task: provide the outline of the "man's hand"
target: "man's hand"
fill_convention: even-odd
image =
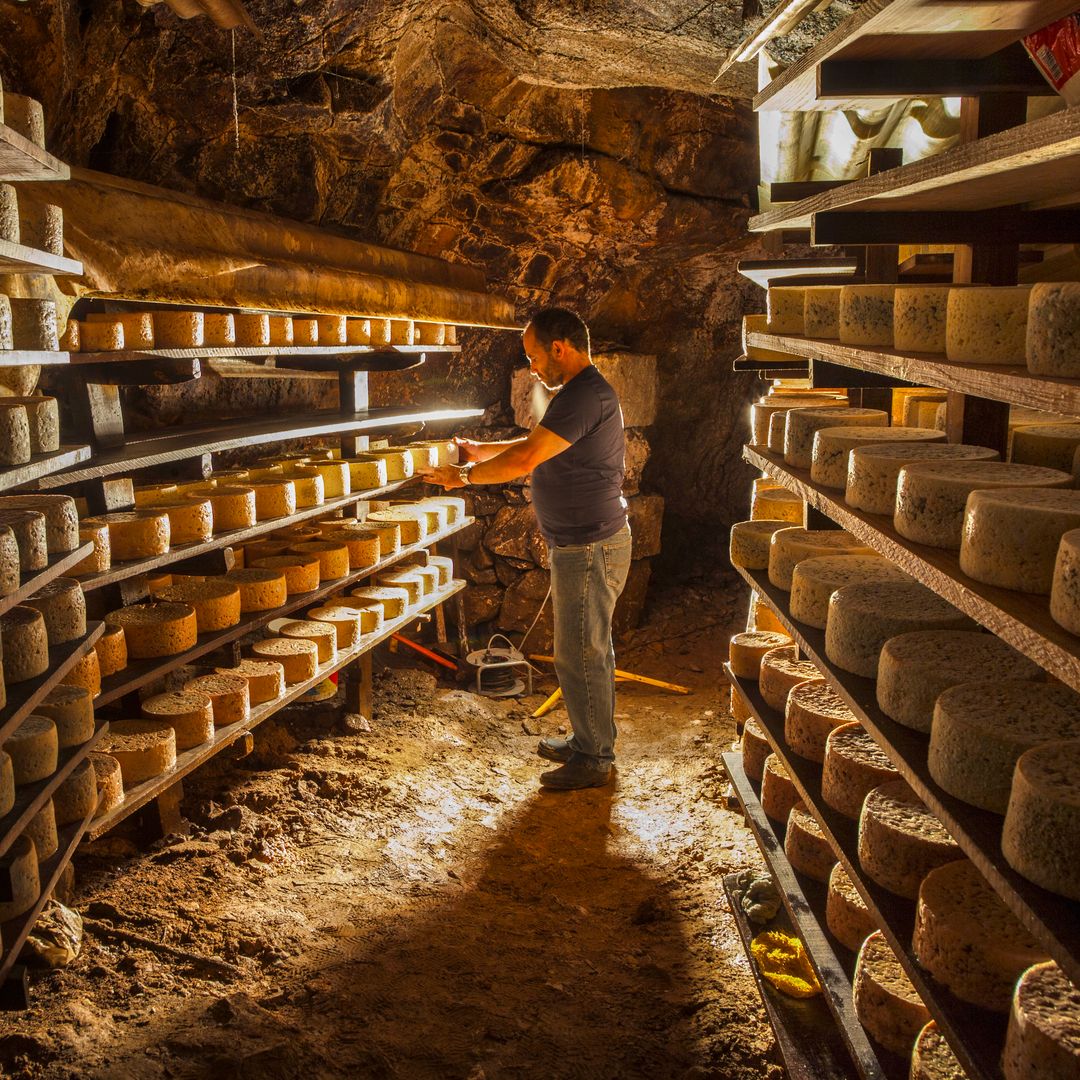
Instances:
[[[458,467],[453,465],[449,465],[420,471],[420,475],[427,482],[448,490],[465,487],[467,483]]]
[[[480,442],[460,437],[454,437],[453,441],[456,445],[458,449],[458,455],[460,463],[476,462],[482,460],[482,448],[484,444]]]

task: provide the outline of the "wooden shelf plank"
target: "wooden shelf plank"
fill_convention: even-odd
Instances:
[[[322,583],[319,588],[306,593],[290,595],[285,604],[269,611],[256,613],[243,618],[237,625],[219,632],[200,635],[195,646],[181,654],[132,662],[126,668],[103,680],[102,691],[95,704],[100,707],[116,700],[150,682],[163,677],[179,666],[189,663],[245,635],[259,630],[272,620],[310,606],[316,606],[321,599],[351,587],[396,564],[411,554],[425,550],[467,528],[476,519],[466,518],[434,536],[429,536],[370,567],[352,572],[346,577]]]
[[[57,451],[32,456],[30,463],[0,469],[0,491],[13,489],[36,481],[40,482],[61,470],[69,469],[90,459],[91,451],[90,446],[63,446]]]
[[[893,212],[971,211],[1034,205],[1080,189],[1080,114],[1073,108],[955,147],[941,154],[878,173],[802,201],[774,208],[751,218],[748,227],[753,232],[809,228],[815,214],[841,210],[870,213],[879,210]]]
[[[858,260],[852,257],[819,257],[815,258],[760,260],[740,260],[737,266],[738,273],[765,289],[771,284],[784,284],[789,278],[800,278],[806,275],[855,275],[858,269]]]
[[[1043,411],[1080,417],[1080,379],[1066,379],[1030,374],[1025,367],[957,364],[938,354],[904,354],[892,350],[859,348],[832,341],[795,336],[747,332],[747,344],[754,347],[778,350],[851,368],[873,372],[920,386],[930,386],[1019,405]]]
[[[74,770],[95,749],[108,728],[108,723],[100,723],[89,740],[79,746],[60,751],[57,770],[50,776],[33,784],[24,785],[16,789],[16,801],[12,810],[0,820],[0,858],[8,851],[11,845],[22,833],[29,822]]]
[[[57,577],[61,576],[90,554],[94,544],[89,540],[70,552],[56,553],[50,555],[47,567],[42,570],[25,572],[21,575],[20,584],[12,593],[0,598],[0,616],[13,606],[39,591]]]
[[[915,958],[911,946],[915,920],[915,903],[886,891],[863,874],[858,857],[858,823],[827,806],[821,795],[821,766],[791,752],[784,741],[784,717],[765,703],[755,682],[737,678],[726,668],[729,681],[735,686],[791,776],[808,810],[812,813],[901,963],[971,1080],[1001,1080],[999,1060],[1005,1034],[1000,1015],[963,1002],[921,968]]]
[[[318,506],[306,508],[288,516],[264,520],[251,527],[215,534],[210,541],[190,543],[173,547],[166,553],[141,559],[115,563],[109,570],[79,578],[85,593],[183,561],[231,546],[245,543],[271,532],[329,514],[360,501],[384,498],[404,488],[411,481],[398,481],[376,489],[354,492],[344,496],[333,497]]]
[[[203,764],[273,714],[298,699],[329,676],[416,620],[418,616],[433,609],[465,588],[467,583],[462,580],[456,580],[439,592],[427,597],[406,614],[386,624],[377,632],[365,636],[354,649],[339,652],[335,659],[322,664],[312,678],[299,683],[290,684],[281,697],[254,707],[248,719],[215,730],[214,738],[206,743],[178,754],[176,763],[168,772],[144,782],[127,791],[123,802],[94,821],[87,835],[88,840],[96,839],[133,813],[157,797],[173,784]]]
[[[810,366],[808,361],[801,359],[793,359],[789,361],[777,359],[760,359],[748,356],[744,354],[732,360],[732,371],[743,371],[776,372],[780,373],[780,377],[790,377],[794,374],[805,377],[810,374]]]
[[[927,764],[929,737],[898,724],[877,708],[874,680],[852,675],[831,665],[824,652],[824,632],[793,621],[787,609],[788,595],[771,584],[765,572],[739,570],[742,577],[765,599],[803,651],[821,671],[913,789],[940,820],[995,891],[1075,983],[1080,981],[1080,905],[1036,886],[1011,869],[1001,851],[1002,817],[969,805],[943,791],[931,777]]]
[[[65,180],[70,179],[70,171],[68,166],[8,126],[0,123],[0,181]]]
[[[53,488],[158,466],[199,455],[284,441],[297,438],[382,431],[401,425],[453,422],[480,417],[483,409],[441,409],[396,407],[372,409],[345,415],[328,411],[261,420],[222,420],[214,424],[197,427],[164,429],[138,434],[121,447],[96,452],[91,464],[82,469],[70,469],[62,474],[46,477],[41,488]]]
[[[988,0],[867,0],[843,23],[761,90],[754,99],[754,110],[803,111],[869,108],[881,108],[882,102],[877,96],[820,98],[818,72],[824,60],[886,60],[981,59],[1006,47],[1030,32],[1071,13],[1075,6],[1070,0],[1019,0],[1004,4]]]
[[[285,357],[308,358],[329,358],[340,357],[359,358],[374,353],[395,353],[407,356],[417,356],[426,353],[460,353],[461,345],[388,345],[384,346],[321,346],[211,347],[141,350],[121,350],[101,352],[80,352],[71,354],[71,362],[76,365],[171,359],[228,359]]]
[[[69,363],[71,353],[58,351],[22,350],[0,350],[0,367],[27,366],[27,365],[50,366],[64,365]]]
[[[0,744],[30,715],[38,702],[55,686],[59,683],[75,663],[92,648],[104,630],[104,622],[87,621],[87,635],[74,641],[54,646],[49,649],[49,667],[45,673],[33,679],[8,685],[6,689],[7,703],[0,711]]]
[[[854,1070],[865,1080],[907,1080],[907,1063],[881,1059],[855,1014],[852,996],[853,956],[831,937],[825,926],[826,891],[822,884],[797,874],[784,853],[784,827],[770,820],[761,807],[759,790],[746,775],[739,754],[732,752],[722,755],[727,774],[782,899],[793,932],[802,940],[823,989],[823,996],[842,1042],[848,1073]],[[842,964],[835,950],[841,948],[847,962]],[[810,1070],[806,1075],[816,1077],[818,1073]]]
[[[958,552],[917,544],[902,537],[893,529],[891,519],[855,510],[844,503],[842,494],[812,482],[808,471],[788,467],[779,456],[753,446],[745,446],[743,459],[761,470],[892,561],[897,566],[934,591],[1075,690],[1080,691],[1080,639],[1061,628],[1049,615],[1048,598],[990,586],[973,580],[959,571]]]
[[[68,258],[0,239],[0,273],[16,275],[25,274],[41,274],[53,276],[79,275],[83,273],[82,263]]]

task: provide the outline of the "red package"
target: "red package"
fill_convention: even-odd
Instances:
[[[1050,85],[1071,105],[1080,104],[1080,11],[1059,20],[1023,38],[1025,48]]]

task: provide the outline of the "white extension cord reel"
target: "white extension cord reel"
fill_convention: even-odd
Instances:
[[[482,696],[497,697],[509,697],[518,696],[526,690],[531,695],[533,691],[532,666],[521,652],[513,647],[506,635],[496,634],[489,639],[486,648],[469,653],[465,660],[476,669],[476,692]],[[496,647],[495,643],[500,640],[505,643],[505,647]],[[524,682],[520,676],[522,669],[525,676]]]

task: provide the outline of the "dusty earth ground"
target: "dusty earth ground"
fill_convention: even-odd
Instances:
[[[719,755],[734,735],[721,670],[726,636],[740,619],[743,591],[732,586],[704,597],[689,589],[665,596],[655,617],[620,650],[620,666],[689,685],[685,698],[624,684],[618,699],[621,769],[615,786],[583,793],[541,794],[535,739],[566,724],[561,709],[539,722],[526,719],[540,698],[500,704],[445,685],[416,670],[384,668],[369,730],[349,731],[324,707],[299,707],[258,729],[255,755],[198,775],[184,804],[193,831],[138,850],[113,839],[114,853],[79,857],[77,904],[88,923],[82,954],[71,968],[39,978],[27,1013],[7,1014],[0,1028],[0,1074],[36,1078],[487,1078],[779,1078],[773,1041],[721,889],[721,874],[759,863],[751,836],[727,805]]]

